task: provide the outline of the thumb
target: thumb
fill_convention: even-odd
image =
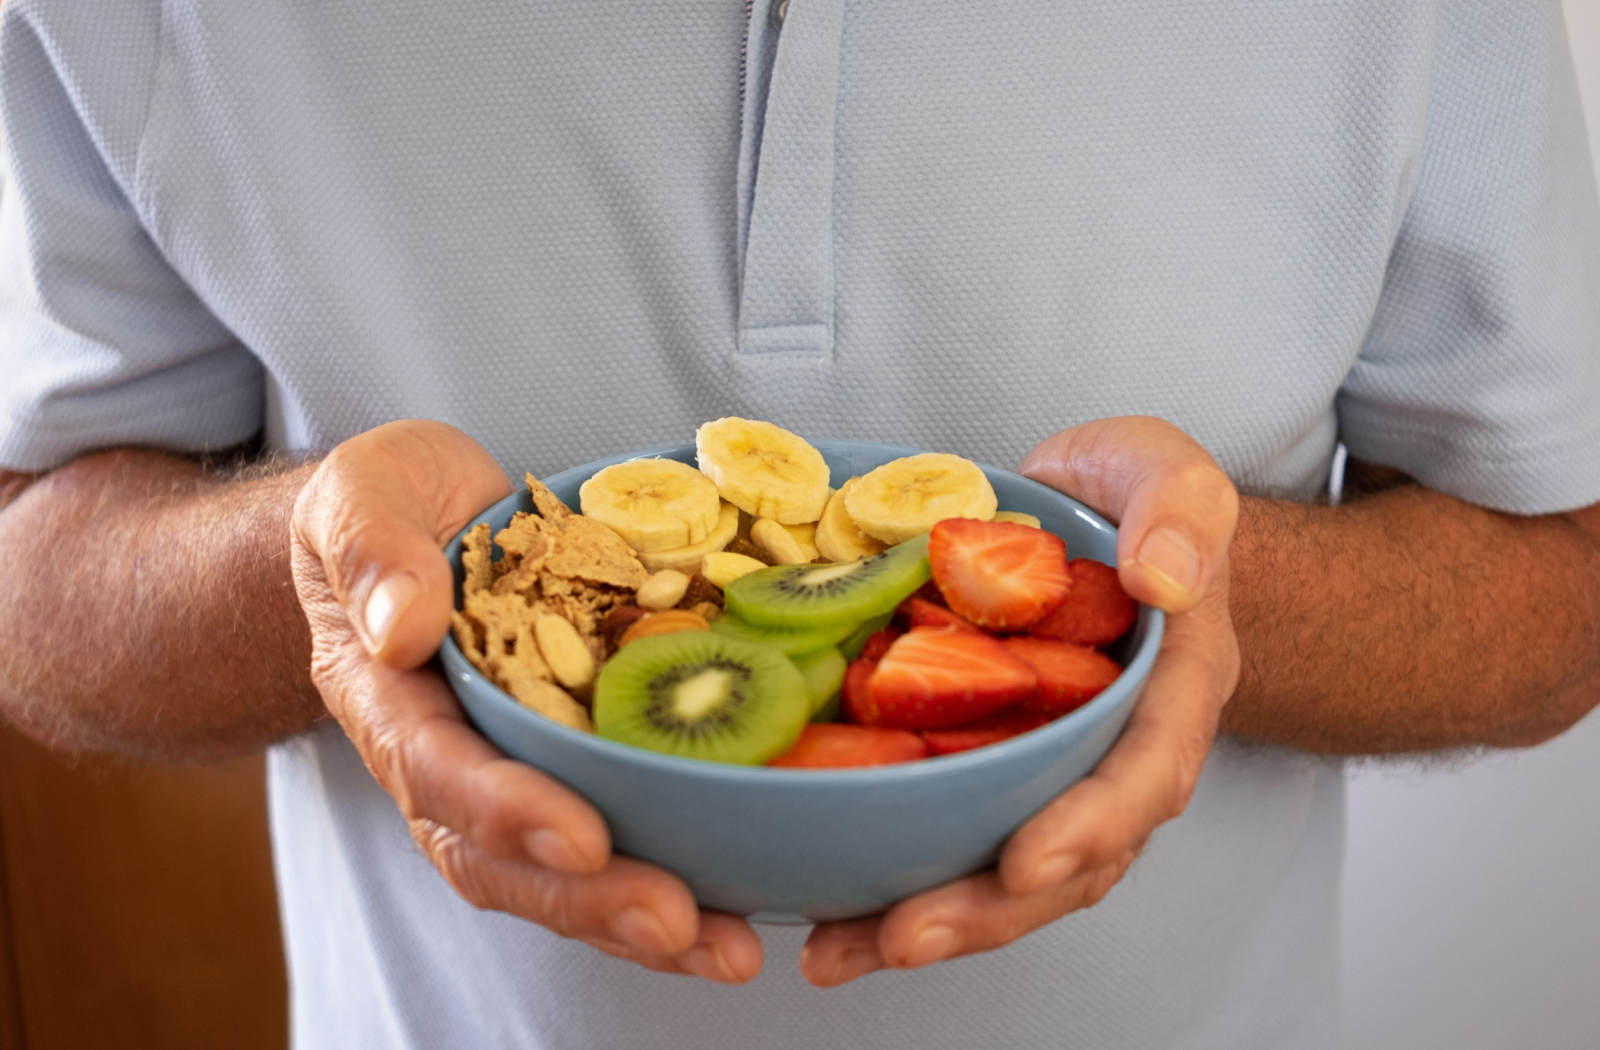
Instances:
[[[1237,490],[1202,445],[1173,425],[1157,418],[1129,416],[1098,420],[1060,431],[1035,447],[1019,465],[1018,472],[1073,496],[1119,524],[1117,559],[1121,584],[1133,598],[1174,614],[1192,608],[1226,570],[1228,549],[1238,516]]]
[[[296,561],[318,575],[370,655],[382,663],[395,668],[414,668],[430,658],[448,629],[453,602],[453,578],[441,546],[476,514],[512,491],[509,480],[485,450],[460,431],[443,423],[404,419],[360,434],[336,447],[319,466],[298,497],[292,521],[293,539],[314,557]]]

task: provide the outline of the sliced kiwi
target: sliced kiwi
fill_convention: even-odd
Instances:
[[[928,536],[923,535],[896,545],[876,555],[846,563],[777,566],[752,572],[728,584],[724,595],[727,608],[746,621],[756,624],[804,628],[845,623],[856,624],[890,612],[931,577],[927,553]]]
[[[812,720],[816,720],[817,713],[838,696],[846,673],[847,661],[838,648],[830,646],[818,652],[791,659],[806,681],[810,696],[810,712]]]
[[[869,638],[878,631],[884,628],[893,619],[894,613],[889,612],[868,620],[860,625],[856,630],[837,645],[846,660],[853,660],[860,656]]]
[[[762,763],[792,747],[813,708],[807,680],[778,648],[700,631],[651,636],[632,641],[606,662],[595,682],[593,712],[598,735],[640,748],[706,761],[753,765]]]
[[[831,648],[851,634],[855,626],[851,621],[811,628],[791,628],[751,623],[732,613],[724,613],[710,623],[713,632],[754,642],[775,646],[791,657],[801,657]]]

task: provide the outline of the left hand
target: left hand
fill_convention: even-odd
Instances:
[[[1004,847],[997,867],[901,901],[879,916],[817,925],[802,952],[802,972],[815,986],[834,987],[886,966],[905,969],[999,948],[1075,910],[1095,905],[1120,880],[1156,827],[1185,810],[1215,735],[1220,713],[1238,682],[1239,655],[1228,605],[1229,548],[1238,512],[1237,492],[1206,450],[1182,431],[1158,418],[1121,417],[1091,422],[1059,432],[1032,449],[1018,471],[1069,494],[1120,524],[1117,551],[1120,580],[1131,596],[1168,613],[1165,637],[1145,690],[1116,744],[1089,776],[1075,784],[1017,830]]]

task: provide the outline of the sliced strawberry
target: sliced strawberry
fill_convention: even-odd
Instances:
[[[950,754],[996,743],[1039,727],[1053,720],[1051,716],[1013,705],[968,724],[947,729],[922,731],[921,735],[932,755]]]
[[[868,705],[867,683],[878,665],[878,660],[868,660],[863,657],[853,661],[848,665],[844,681],[841,687],[841,712],[848,721],[863,724],[870,709]]]
[[[1012,636],[1001,641],[1008,652],[1033,668],[1038,676],[1038,685],[1030,696],[1022,700],[1019,706],[1054,717],[1064,714],[1081,706],[1113,682],[1122,672],[1122,667],[1109,657],[1094,649],[1056,640],[1025,636]]]
[[[930,579],[917,590],[911,597],[940,606],[947,606],[947,602],[936,582]]]
[[[1032,693],[1037,683],[1037,675],[1027,664],[1010,655],[997,639],[957,627],[915,629],[896,640],[867,681],[865,703],[851,713],[862,723],[913,729],[941,728],[969,722]]]
[[[895,640],[903,634],[904,630],[891,624],[870,635],[863,648],[859,659],[875,662],[881,659]]]
[[[1116,569],[1091,559],[1077,558],[1068,563],[1072,586],[1065,600],[1041,620],[1027,630],[1031,634],[1086,646],[1105,645],[1119,638],[1133,626],[1138,614],[1138,604],[1122,589]]]
[[[1043,530],[1011,522],[986,522],[968,519],[947,519],[935,525],[930,535],[928,551],[934,579],[953,612],[984,628],[999,630],[1021,630],[1040,620],[1063,601],[1070,587],[1065,544],[1061,539]]]
[[[928,746],[915,734],[904,730],[835,723],[807,725],[792,750],[768,762],[770,766],[788,768],[837,768],[882,765],[919,760],[928,756]]]
[[[962,618],[943,605],[937,605],[916,597],[912,597],[902,602],[897,611],[897,615],[904,615],[911,629],[922,627],[938,627],[953,626],[982,634],[982,629]]]

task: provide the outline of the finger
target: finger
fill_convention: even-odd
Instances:
[[[440,547],[479,511],[511,492],[510,482],[486,452],[462,432],[439,422],[406,420],[380,426],[340,445],[320,465],[297,500],[292,524],[296,538],[318,561],[332,595],[348,615],[367,650],[381,662],[401,668],[416,667],[432,655],[448,628],[453,601],[453,577]]]
[[[691,975],[725,984],[742,984],[754,978],[760,971],[763,961],[763,950],[759,937],[745,920],[725,913],[702,911],[700,915],[700,934],[692,948],[678,956],[644,951],[618,941],[599,938],[584,941],[604,952],[659,972]]]
[[[1005,887],[1015,895],[1039,892],[1138,851],[1155,827],[1181,813],[1191,797],[1211,744],[1222,707],[1233,690],[1238,674],[1238,648],[1226,621],[1226,588],[1219,588],[1195,611],[1172,619],[1144,693],[1117,742],[1091,774],[1068,789],[1020,828],[1003,849],[998,872]]]
[[[993,872],[982,872],[901,901],[881,917],[818,925],[802,953],[802,973],[819,987],[834,987],[886,967],[906,969],[1002,947],[1070,912],[1097,904],[1125,873],[1135,856],[1129,852],[1106,866],[1091,870],[1039,893],[1021,896],[1008,892]]]
[[[1201,444],[1167,422],[1149,417],[1119,417],[1087,423],[1059,432],[1035,447],[1019,465],[1018,472],[1065,492],[1119,523],[1117,549],[1118,567],[1123,586],[1135,599],[1174,613],[1190,609],[1219,577],[1237,520],[1238,498],[1233,485]]]
[[[650,956],[679,956],[691,950],[700,941],[700,914],[684,882],[658,868],[624,857],[615,857],[601,872],[574,875],[488,855],[455,831],[426,820],[411,822],[412,836],[456,892],[475,907],[502,911],[527,919],[565,937],[614,942]],[[711,932],[734,948],[737,933],[723,923]]]
[[[465,724],[460,708],[440,677],[431,671],[400,671],[370,661],[353,640],[336,647],[332,660],[342,666],[328,668],[321,652],[312,672],[336,716],[377,781],[391,794],[406,819],[426,819],[457,831],[478,848],[496,857],[531,861],[564,872],[594,872],[604,867],[610,856],[610,836],[601,816],[577,794],[537,769],[506,757]]]
[[[810,984],[825,988],[837,986],[884,967],[885,963],[879,948],[879,934],[883,920],[882,914],[857,919],[820,923],[813,929],[801,951],[800,961],[802,974]]]

